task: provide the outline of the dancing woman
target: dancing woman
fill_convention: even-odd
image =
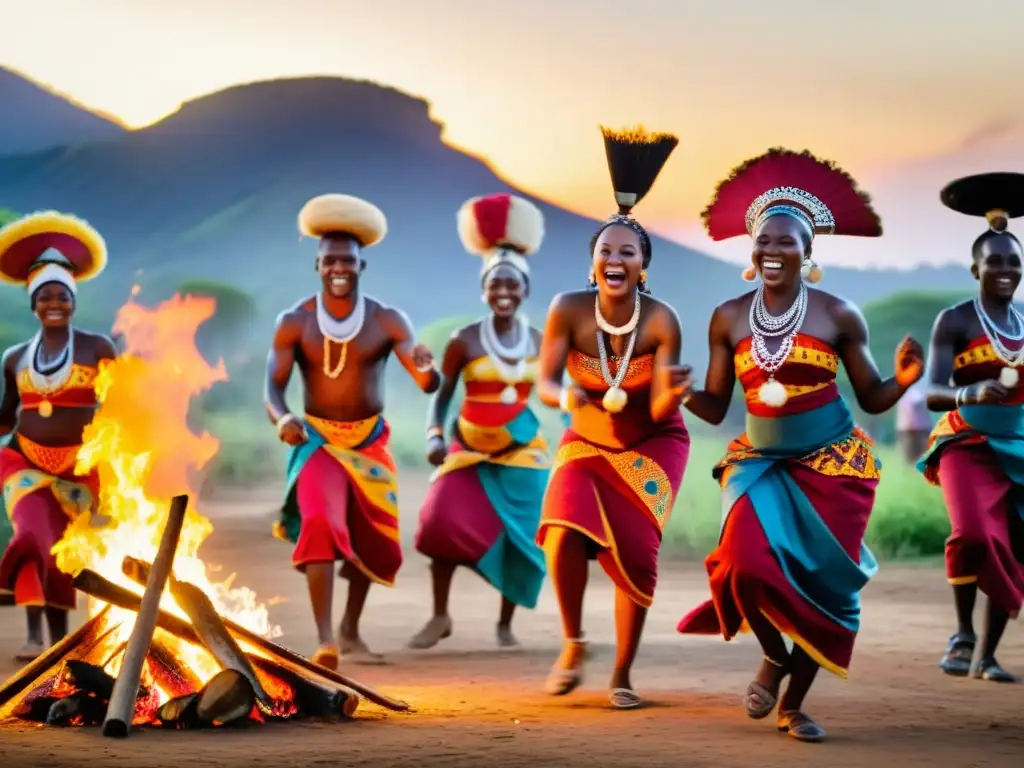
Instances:
[[[442,382],[432,400],[427,433],[427,459],[438,468],[420,514],[416,548],[431,560],[434,615],[409,644],[420,649],[432,647],[453,632],[448,603],[453,574],[459,564],[475,570],[502,594],[497,639],[500,647],[518,646],[510,627],[515,606],[535,607],[545,573],[544,555],[534,541],[551,460],[536,416],[527,403],[535,381],[540,335],[518,311],[529,292],[529,266],[526,258],[540,248],[545,228],[540,209],[521,197],[500,194],[468,200],[458,212],[458,230],[466,250],[483,258],[481,298],[492,310],[488,316],[454,332],[444,352],[441,370]],[[465,398],[453,427],[450,447],[444,444],[444,422],[460,377],[465,387]]]
[[[15,604],[27,607],[28,639],[15,659],[29,662],[44,650],[43,619],[45,615],[51,644],[67,634],[69,611],[75,609],[77,600],[71,577],[58,569],[51,550],[61,539],[71,519],[93,508],[99,496],[96,473],[84,477],[75,475],[76,460],[86,426],[91,422],[98,406],[93,383],[101,362],[116,357],[110,339],[72,327],[78,284],[97,276],[106,265],[107,253],[103,237],[84,221],[57,212],[41,212],[19,219],[0,230],[0,280],[25,286],[41,328],[32,339],[6,350],[3,356],[3,396],[0,402],[0,436],[10,435],[10,443],[0,449],[0,475],[4,504],[15,531],[0,560],[0,591],[13,594]]]
[[[929,384],[928,405],[931,410],[946,411],[931,434],[928,450],[918,465],[930,483],[941,486],[953,530],[946,544],[946,576],[953,587],[958,626],[939,665],[947,675],[967,676],[977,641],[973,625],[973,613],[978,589],[988,596],[985,638],[977,674],[986,681],[1017,682],[1018,678],[1000,667],[994,655],[1009,618],[1017,616],[1024,601],[1024,508],[1021,503],[1024,480],[1024,388],[1020,383],[1020,371],[1024,364],[1024,317],[1013,307],[1013,295],[1021,280],[1022,252],[1021,242],[1007,230],[1008,219],[1024,215],[1024,174],[994,173],[960,179],[943,190],[941,200],[954,211],[988,218],[989,228],[973,242],[971,273],[980,285],[977,297],[942,311],[934,324],[926,374]]]
[[[544,403],[570,412],[570,421],[558,449],[544,503],[538,541],[544,547],[562,615],[564,648],[545,686],[551,695],[565,695],[582,684],[585,655],[582,625],[582,604],[588,576],[588,560],[596,557],[616,586],[617,654],[609,698],[615,708],[632,708],[643,704],[631,682],[630,673],[657,580],[657,558],[664,526],[670,516],[684,472],[690,445],[679,407],[689,383],[679,362],[682,334],[678,318],[671,306],[648,295],[647,272],[652,256],[651,239],[630,211],[646,195],[678,141],[675,136],[637,131],[619,133],[604,129],[604,142],[619,213],[607,220],[591,240],[591,289],[557,295],[550,305],[541,351],[537,392]],[[563,374],[567,369],[573,383],[563,389]]]
[[[715,241],[747,233],[753,240],[752,264],[744,279],[762,281],[758,289],[721,304],[713,314],[709,331],[710,357],[704,390],[689,393],[684,406],[712,425],[723,422],[737,378],[746,396],[747,429],[713,471],[722,486],[724,520],[719,544],[706,560],[713,598],[682,619],[680,633],[721,634],[727,641],[748,626],[763,648],[763,662],[743,701],[750,718],[766,718],[774,709],[784,677],[792,675],[778,713],[777,728],[799,740],[820,741],[826,732],[800,709],[820,666],[845,679],[860,621],[859,591],[876,572],[876,562],[863,541],[881,469],[866,435],[856,425],[835,384],[840,363],[845,368],[860,407],[871,415],[888,411],[921,375],[923,354],[919,344],[907,336],[896,349],[895,377],[883,381],[868,349],[868,328],[856,306],[805,284],[819,280],[822,272],[811,259],[812,241],[817,234],[881,236],[881,222],[851,178],[835,166],[805,153],[776,149],[740,165],[720,187],[702,219]],[[792,639],[791,652],[782,636]]]

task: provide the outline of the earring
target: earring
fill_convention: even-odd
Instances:
[[[800,273],[802,278],[806,280],[809,276],[813,263],[810,259],[805,259],[801,265]]]
[[[597,283],[595,273],[592,269],[589,274],[589,285],[592,287],[596,287]]]
[[[746,282],[752,282],[756,281],[757,277],[757,269],[752,265],[743,270],[741,275],[743,280]]]
[[[817,264],[812,261],[812,265],[808,273],[807,279],[811,284],[817,283],[820,281],[823,275],[823,271]]]
[[[639,277],[639,282],[646,285],[648,278],[648,274],[646,270],[642,270]]]

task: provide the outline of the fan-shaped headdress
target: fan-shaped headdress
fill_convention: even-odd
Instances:
[[[798,152],[782,148],[775,148],[740,165],[717,188],[711,202],[702,213],[702,221],[712,239],[718,241],[744,234],[754,237],[765,220],[776,215],[788,215],[800,222],[806,229],[810,239],[819,234],[878,237],[882,234],[881,222],[866,193],[862,192],[853,178],[834,163],[819,159],[808,151]],[[820,278],[820,271],[809,258],[805,263],[805,276],[813,282]],[[745,279],[754,279],[757,272],[750,268],[744,272]]]
[[[624,130],[614,130],[601,126],[608,167],[618,212],[605,221],[594,236],[591,249],[602,231],[610,226],[619,225],[628,227],[636,232],[640,240],[644,268],[649,265],[652,255],[651,239],[643,226],[633,217],[632,210],[650,191],[669,157],[678,144],[678,137],[668,133],[650,133],[642,126]]]
[[[53,211],[43,211],[28,215],[9,224],[0,230],[0,279],[6,282],[24,285],[30,296],[43,284],[55,282],[65,286],[74,296],[77,292],[77,284],[94,278],[102,272],[107,262],[107,249],[103,237],[85,221],[74,216]]]
[[[387,233],[387,221],[383,213],[377,206],[354,196],[332,193],[314,197],[305,204],[298,215],[298,226],[301,234],[316,238],[322,238],[334,235],[344,235],[354,238],[363,248],[372,246],[382,241]]]
[[[975,175],[958,179],[947,185],[940,193],[940,201],[950,209],[971,216],[983,217],[988,221],[990,231],[1000,233],[1007,231],[1009,220],[1024,216],[1024,174],[1011,172],[996,172]]]
[[[524,198],[508,194],[496,194],[472,198],[464,203],[457,213],[456,220],[460,240],[467,251],[482,258],[481,282],[486,281],[487,275],[499,265],[507,264],[513,267],[528,280],[530,271],[527,257],[531,256],[539,249],[545,234],[544,218],[538,207]]]

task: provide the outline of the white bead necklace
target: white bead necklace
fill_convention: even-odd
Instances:
[[[53,405],[46,396],[59,390],[67,383],[71,376],[74,360],[74,330],[69,325],[68,332],[68,339],[61,351],[53,360],[61,362],[56,369],[46,374],[42,373],[39,369],[40,364],[39,359],[42,349],[42,331],[37,332],[26,351],[28,374],[34,388],[44,396],[39,405],[37,412],[42,418],[49,418],[53,412]]]
[[[788,399],[785,386],[776,380],[774,375],[785,363],[793,347],[797,335],[805,318],[808,304],[808,293],[805,285],[801,284],[798,295],[792,306],[780,316],[774,316],[769,313],[764,302],[764,285],[759,287],[751,304],[749,319],[752,334],[751,355],[756,366],[768,374],[768,379],[759,387],[758,398],[765,405],[778,408],[784,406]],[[765,338],[783,336],[779,349],[773,353],[769,352]]]
[[[1015,351],[1009,349],[1002,341],[1002,336],[1014,342],[1024,340],[1024,319],[1011,303],[1009,310],[1010,323],[1013,329],[1005,332],[1000,329],[984,309],[979,297],[974,297],[974,307],[981,326],[989,340],[995,354],[1005,366],[1000,372],[999,381],[1004,387],[1011,388],[1015,387],[1019,381],[1019,374],[1017,367],[1024,363],[1024,344]]]
[[[631,333],[637,326],[640,316],[641,301],[639,291],[635,295],[634,311],[629,321],[624,326],[615,326],[609,323],[603,316],[600,309],[599,296],[595,296],[595,320],[599,329],[604,332],[612,336],[621,336]]]
[[[358,295],[355,306],[349,316],[340,321],[329,314],[324,306],[322,294],[318,293],[316,297],[318,327],[324,339],[324,349],[322,367],[324,373],[328,378],[337,379],[343,371],[346,365],[348,344],[361,332],[365,318],[365,300],[362,294]],[[331,342],[342,345],[342,352],[337,366],[331,369],[329,359]]]
[[[634,310],[630,319],[624,326],[614,326],[606,320],[600,310],[599,297],[595,295],[595,320],[599,329],[596,335],[603,380],[609,388],[602,399],[602,405],[607,412],[618,413],[624,409],[628,401],[627,393],[620,387],[627,373],[636,340],[642,302],[638,291],[635,295]],[[630,335],[624,355],[619,359],[616,376],[612,377],[610,373],[608,352],[605,346],[602,332],[615,336]]]
[[[528,322],[524,316],[516,317],[517,341],[510,347],[506,347],[502,342],[495,326],[495,318],[493,314],[479,324],[479,335],[481,344],[505,385],[500,395],[501,402],[507,405],[515,404],[519,398],[515,385],[524,380],[526,369],[526,358],[532,350],[533,344]],[[515,360],[513,365],[506,360]]]

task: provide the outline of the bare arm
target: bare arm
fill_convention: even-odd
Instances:
[[[867,323],[858,308],[847,302],[838,302],[834,314],[840,334],[838,351],[854,391],[858,403],[862,410],[869,414],[882,414],[895,406],[908,387],[903,385],[894,376],[883,381],[869,348],[869,333]]]
[[[425,370],[420,369],[425,366],[422,358],[425,348],[416,343],[414,329],[410,319],[403,311],[393,308],[381,308],[380,315],[382,325],[390,336],[395,353],[401,364],[424,393],[431,394],[437,390],[440,384],[440,377],[430,358],[430,367]]]
[[[712,316],[709,328],[709,360],[704,389],[700,391],[694,391],[684,402],[685,407],[700,419],[714,425],[721,424],[728,412],[735,384],[735,375],[734,352],[730,334],[736,311],[736,303],[732,301],[718,306]]]
[[[288,313],[284,313],[278,318],[270,351],[268,355],[265,386],[265,406],[270,421],[275,424],[284,416],[291,413],[284,398],[296,360],[296,354],[301,338],[301,325],[295,317]]]
[[[653,421],[659,422],[678,410],[686,392],[673,384],[673,372],[679,370],[682,344],[682,330],[678,315],[669,305],[663,305],[659,307],[655,329],[658,340],[654,355],[654,374],[652,382],[650,412]]]
[[[118,352],[114,343],[109,337],[102,335],[97,335],[97,361],[112,360],[118,358]]]
[[[466,363],[466,345],[460,336],[460,332],[456,332],[451,338],[445,350],[440,373],[440,383],[432,399],[428,413],[428,432],[443,430],[447,412],[456,389],[462,371]]]
[[[553,408],[560,408],[564,376],[571,340],[571,330],[566,318],[568,299],[563,293],[555,296],[549,306],[539,354],[538,369],[538,379],[536,385],[537,396],[542,403]]]
[[[17,424],[17,411],[20,401],[16,380],[16,364],[20,347],[15,347],[5,353],[2,360],[3,376],[3,383],[2,398],[0,398],[0,436],[4,436],[13,432]]]

